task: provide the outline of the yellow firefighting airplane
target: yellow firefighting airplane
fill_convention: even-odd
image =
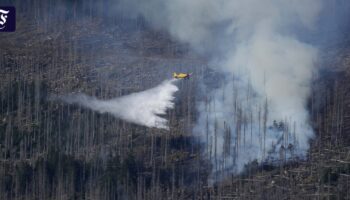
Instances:
[[[173,76],[175,79],[189,79],[192,74],[193,73],[175,73],[174,71]]]

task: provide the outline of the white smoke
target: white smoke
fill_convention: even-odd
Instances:
[[[108,100],[100,100],[94,97],[88,96],[84,94],[79,94],[64,96],[59,98],[69,104],[78,104],[82,106],[101,113],[109,113],[116,117],[130,122],[149,127],[152,127],[164,129],[168,129],[167,120],[159,115],[166,115],[166,110],[174,108],[174,94],[179,88],[173,83],[177,80],[166,80],[156,87],[140,92],[134,93]]]
[[[309,116],[306,107],[307,99],[310,93],[310,83],[314,70],[314,64],[317,58],[317,49],[301,40],[298,35],[313,29],[322,7],[322,0],[214,0],[173,0],[169,1],[159,0],[121,0],[117,8],[133,15],[143,15],[149,23],[158,29],[165,29],[174,37],[183,42],[189,43],[193,48],[199,52],[211,53],[213,55],[212,66],[216,70],[227,74],[227,80],[220,88],[210,92],[208,99],[212,99],[209,103],[201,102],[198,107],[199,117],[195,130],[207,143],[208,157],[215,158],[216,171],[232,169],[236,172],[240,172],[248,162],[255,160],[264,161],[270,156],[277,158],[279,149],[286,149],[291,144],[296,154],[300,156],[304,156],[308,148],[308,141],[313,135],[312,129],[308,123]],[[283,121],[278,129],[275,125],[274,120]],[[266,122],[262,119],[266,116]]]

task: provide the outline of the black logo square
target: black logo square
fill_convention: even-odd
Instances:
[[[14,32],[16,28],[16,12],[15,7],[9,6],[0,6],[0,32]]]

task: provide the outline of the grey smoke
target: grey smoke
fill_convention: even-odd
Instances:
[[[178,89],[176,85],[174,84],[176,80],[166,80],[159,85],[153,88],[147,90],[108,100],[102,100],[83,94],[73,94],[60,97],[60,99],[70,104],[78,104],[82,106],[101,113],[109,113],[116,117],[136,124],[163,129],[168,129],[167,120],[160,115],[166,114],[167,109],[172,109],[174,106],[173,100],[175,99],[174,94]]]
[[[308,122],[309,116],[306,106],[307,100],[310,94],[310,82],[313,74],[317,73],[315,68],[318,52],[317,48],[299,38],[300,32],[305,33],[314,29],[322,8],[322,0],[216,0],[173,0],[169,1],[157,0],[121,0],[116,8],[135,16],[142,15],[156,29],[166,30],[175,38],[190,45],[200,53],[210,53],[213,58],[211,62],[212,68],[227,75],[225,83],[218,89],[210,91],[208,95],[211,100],[208,106],[204,101],[198,103],[199,118],[194,130],[207,144],[208,152],[208,157],[215,157],[215,172],[222,171],[240,172],[248,162],[255,160],[261,162],[270,158],[275,158],[279,156],[278,151],[291,145],[295,154],[299,156],[305,155],[309,147],[309,139],[313,137],[314,133]],[[224,149],[227,144],[225,137],[227,130],[231,133],[230,141],[228,146],[230,150],[228,154]],[[262,133],[264,124],[263,119],[265,106],[267,111],[266,135]],[[274,119],[278,122],[282,121],[283,129],[279,129],[273,126]]]

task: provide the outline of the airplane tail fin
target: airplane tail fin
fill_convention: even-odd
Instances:
[[[174,72],[173,75],[173,76],[175,79],[177,75],[178,74]]]

